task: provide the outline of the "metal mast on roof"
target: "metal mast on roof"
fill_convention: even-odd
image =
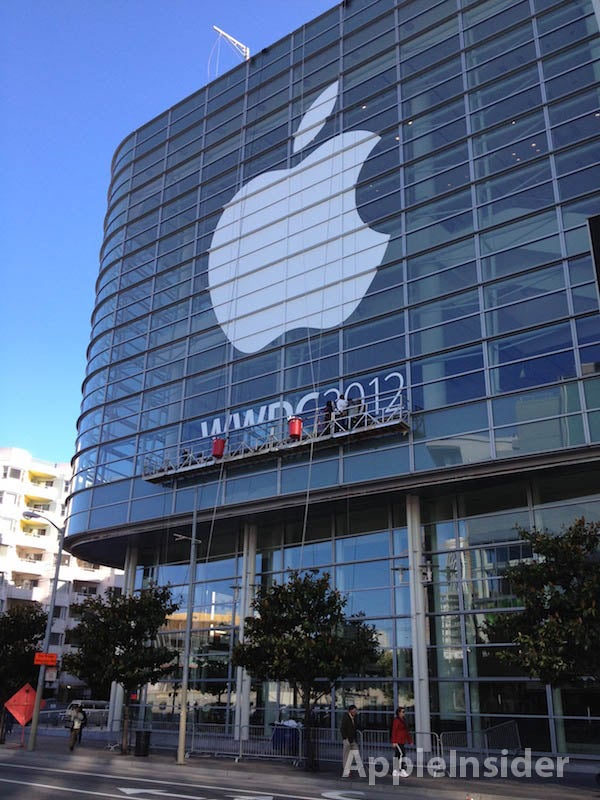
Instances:
[[[213,29],[230,43],[235,50],[245,59],[243,60],[249,60],[250,56],[250,49],[215,25],[213,25]]]

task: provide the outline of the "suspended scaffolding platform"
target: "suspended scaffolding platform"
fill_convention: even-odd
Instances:
[[[399,406],[371,411],[353,407],[343,414],[332,414],[328,419],[314,412],[231,430],[227,432],[164,450],[144,459],[143,479],[153,483],[167,483],[176,478],[190,477],[203,473],[219,470],[226,464],[260,460],[261,458],[290,456],[310,447],[314,450],[352,439],[382,433],[388,429],[396,429],[405,436],[409,430],[407,408]]]

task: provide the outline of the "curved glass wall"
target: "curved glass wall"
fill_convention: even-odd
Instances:
[[[272,45],[126,137],[114,156],[79,424],[68,532],[91,560],[127,560],[139,589],[148,581],[170,583],[181,608],[165,636],[183,652],[184,621],[193,613],[191,687],[196,721],[229,723],[237,698],[230,656],[240,621],[240,586],[250,558],[258,582],[267,585],[295,567],[325,570],[348,599],[348,612],[363,611],[379,632],[384,655],[369,679],[348,679],[324,700],[319,723],[337,728],[336,711],[358,698],[365,726],[386,729],[393,706],[403,703],[438,734],[461,731],[467,746],[481,741],[482,732],[516,718],[523,742],[536,751],[592,752],[599,713],[597,691],[567,687],[559,695],[509,668],[497,657],[510,643],[489,644],[482,625],[489,614],[510,613],[517,602],[501,575],[504,567],[530,555],[515,526],[547,526],[557,531],[576,516],[599,519],[597,459],[600,436],[600,361],[599,266],[592,257],[587,220],[600,215],[599,174],[600,38],[592,0],[490,0],[484,4],[453,0],[349,0]],[[344,434],[295,451],[268,448],[288,436],[287,419],[297,414],[320,435],[332,431],[324,407],[343,393],[350,402]],[[297,700],[285,687],[254,684],[252,724],[295,715]],[[220,461],[216,469],[186,473],[180,468],[209,458],[215,436],[250,457]],[[195,575],[190,575],[188,532],[193,508],[202,524],[221,523],[202,543]],[[150,690],[155,712],[176,714],[180,664],[171,680]],[[361,413],[378,420],[402,417],[408,429],[382,425],[360,435],[349,435]],[[249,509],[256,529],[256,555],[250,552],[241,529]],[[187,608],[188,581],[195,581],[193,609]],[[172,471],[156,481],[148,478],[169,463]]]
[[[119,496],[118,521],[136,518],[135,497],[145,462],[178,447],[207,448],[212,436],[261,418],[320,407],[339,392],[370,397],[370,403],[401,402],[411,413],[410,435],[388,445],[397,449],[396,475],[592,444],[598,441],[596,387],[600,348],[597,282],[586,233],[586,218],[599,213],[597,186],[598,35],[591,2],[542,3],[532,16],[527,3],[500,2],[456,10],[455,3],[380,2],[334,9],[232,71],[128,137],[115,154],[79,432],[72,512],[99,505],[79,495],[102,483],[106,503]],[[276,203],[252,216],[252,181],[270,181],[290,211],[301,188],[326,205],[328,216],[314,228],[306,211],[291,221],[302,230],[287,230],[285,244],[267,246],[274,264],[244,281],[230,281],[210,265],[219,246],[229,260],[262,239],[266,216],[281,214]],[[275,495],[298,491],[301,479],[290,480],[290,465],[280,461],[245,477],[223,470],[223,503],[237,503],[258,493]],[[342,445],[327,456],[337,465],[322,473],[321,486],[380,477],[372,462],[379,442]],[[373,144],[356,169],[323,162],[330,142],[358,131],[373,135]],[[296,153],[295,136],[310,106],[334,86],[331,105]],[[334,269],[342,247],[345,273],[356,269],[357,302],[345,299],[349,285]],[[357,205],[354,234],[341,229],[339,221],[343,202]],[[226,229],[230,206],[246,217],[247,236]],[[267,324],[256,347],[236,332]],[[285,321],[267,305],[287,291]],[[95,527],[94,513],[73,520],[71,531]],[[306,305],[319,306],[306,325]],[[271,223],[272,235],[281,235],[281,224]]]

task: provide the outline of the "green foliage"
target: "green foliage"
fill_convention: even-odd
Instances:
[[[284,681],[298,690],[307,713],[317,700],[342,678],[348,675],[361,675],[377,661],[380,651],[375,627],[365,624],[361,616],[347,618],[344,611],[347,601],[338,591],[331,588],[329,574],[319,575],[314,571],[303,573],[292,571],[287,582],[260,589],[252,605],[257,615],[245,619],[244,642],[234,647],[233,658],[234,664],[245,668],[255,679]]]
[[[168,587],[151,587],[138,594],[126,596],[110,589],[105,595],[89,597],[83,602],[72,607],[74,612],[81,620],[72,632],[74,644],[78,647],[77,652],[63,656],[63,668],[84,680],[99,697],[107,697],[113,680],[125,689],[125,701],[128,705],[130,695],[146,684],[156,682],[172,672],[177,652],[157,644],[157,634],[169,615],[175,612],[179,606],[171,601],[171,593]]]
[[[34,665],[34,654],[40,647],[43,640],[48,617],[39,604],[13,607],[0,615],[0,701],[2,705],[27,682],[36,686],[39,667]]]
[[[600,523],[588,523],[581,517],[558,535],[547,532],[520,530],[522,538],[530,542],[536,559],[509,567],[504,573],[524,607],[520,612],[502,614],[488,621],[485,629],[491,642],[514,642],[515,647],[499,653],[499,658],[516,665],[530,676],[555,686],[583,679],[600,679],[600,561],[599,557]]]

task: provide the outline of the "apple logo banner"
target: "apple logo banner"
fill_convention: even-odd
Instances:
[[[222,330],[237,350],[244,353],[255,353],[286,332],[302,327],[325,329],[340,325],[352,314],[367,292],[382,260],[390,237],[368,227],[359,216],[356,204],[356,183],[363,164],[381,138],[371,131],[353,130],[335,136],[321,145],[294,167],[265,173],[254,178],[241,188],[225,207],[214,233],[209,251],[208,280],[214,311]],[[337,80],[321,93],[303,116],[294,135],[294,153],[298,153],[318,135],[332,112],[338,98],[339,84]]]

